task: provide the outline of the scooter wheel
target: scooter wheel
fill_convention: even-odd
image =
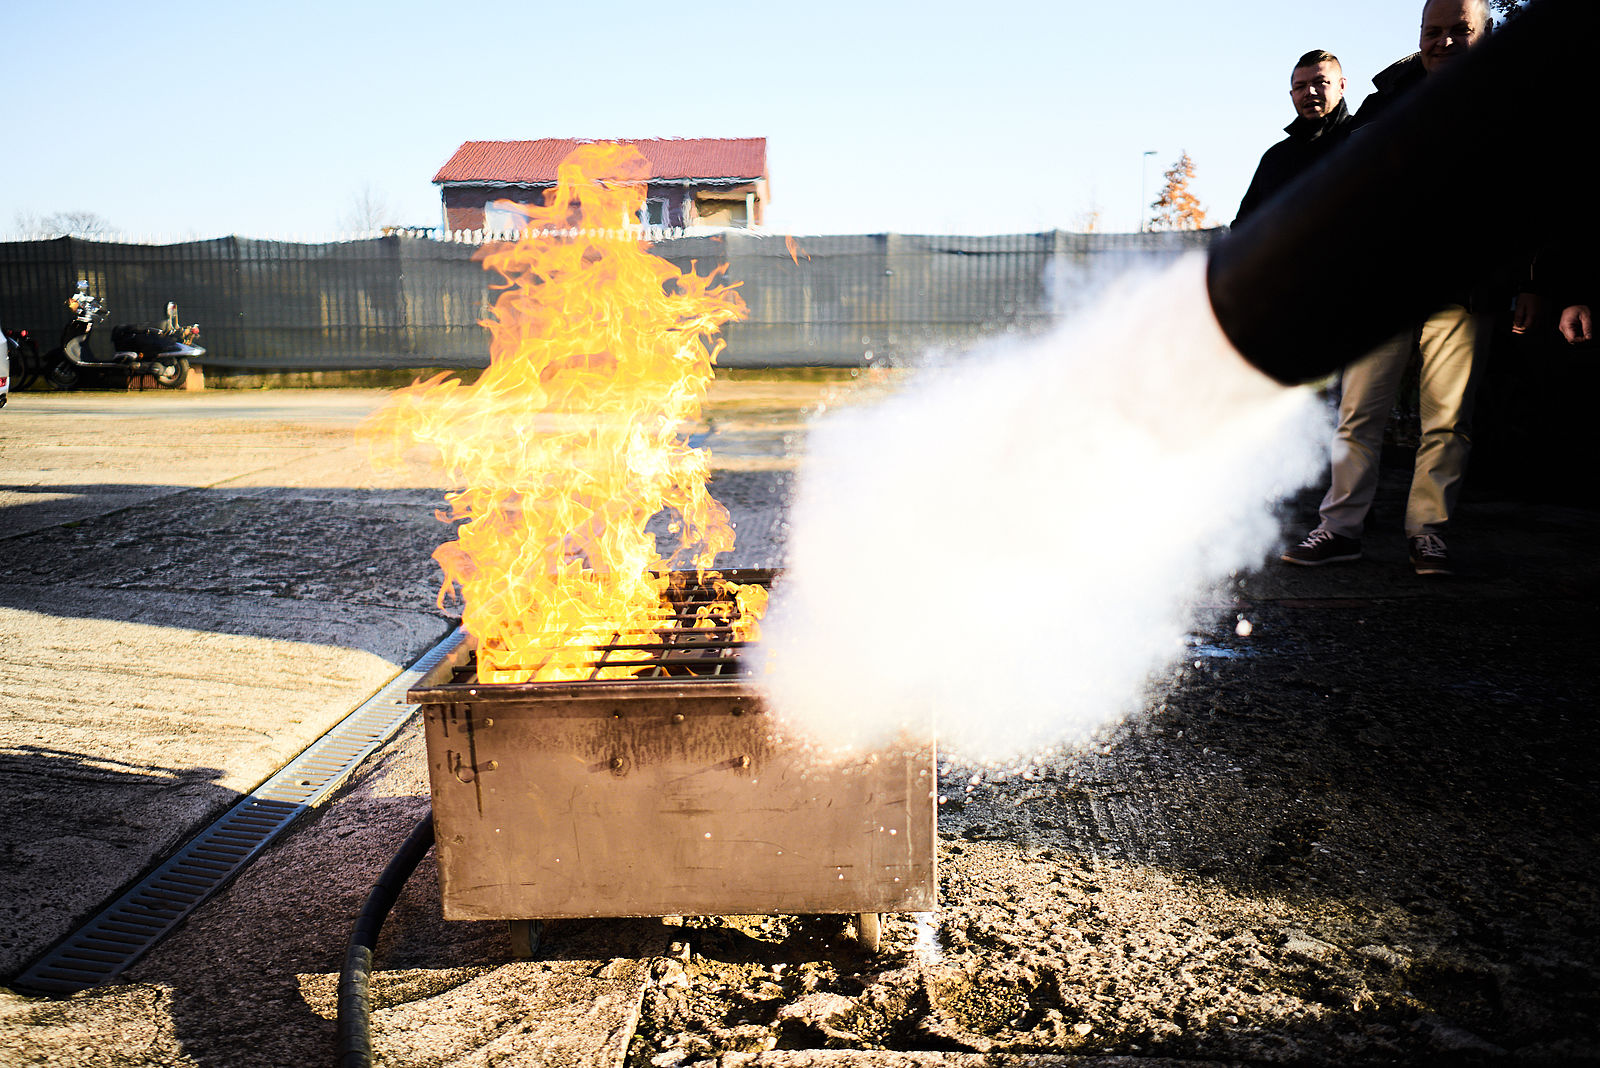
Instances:
[[[57,352],[53,354],[56,358],[52,360],[51,356],[47,356],[47,368],[45,375],[54,386],[60,389],[72,389],[79,384],[81,377],[80,369],[67,358],[64,353]]]
[[[174,389],[182,387],[186,381],[189,371],[189,365],[186,359],[180,357],[174,360],[163,360],[155,363],[155,380],[160,387]]]

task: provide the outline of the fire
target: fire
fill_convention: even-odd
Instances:
[[[717,333],[746,310],[732,285],[718,284],[719,272],[684,272],[650,253],[637,236],[649,165],[633,147],[595,142],[581,147],[565,160],[545,206],[522,206],[530,226],[517,242],[485,246],[478,259],[505,279],[490,314],[490,367],[470,386],[444,373],[400,391],[361,428],[380,461],[397,459],[414,443],[435,451],[453,485],[445,520],[463,520],[456,537],[433,553],[443,571],[440,605],[459,588],[465,629],[476,639],[480,682],[511,682],[614,677],[583,665],[592,646],[617,639],[651,645],[669,612],[662,600],[673,570],[706,571],[735,541],[727,510],[706,492],[710,454],[687,444],[682,426],[698,418],[723,343]],[[702,610],[695,626],[733,625],[737,638],[754,640],[766,593],[710,574],[728,601]],[[646,524],[665,508],[680,544],[664,556]]]

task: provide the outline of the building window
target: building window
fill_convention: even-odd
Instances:
[[[735,199],[727,196],[703,195],[695,198],[695,204],[698,223],[703,226],[746,227],[750,225],[746,202],[742,197]]]
[[[663,197],[650,197],[645,202],[640,212],[640,220],[643,225],[650,226],[667,226],[667,199]]]
[[[504,233],[522,230],[529,226],[530,218],[528,207],[508,200],[496,200],[485,205],[483,230],[495,233]]]

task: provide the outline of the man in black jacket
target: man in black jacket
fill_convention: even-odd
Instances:
[[[1332,445],[1332,483],[1321,505],[1318,526],[1280,557],[1288,563],[1312,567],[1360,558],[1363,527],[1375,493],[1384,429],[1413,350],[1421,353],[1420,400],[1421,433],[1404,520],[1412,566],[1418,575],[1452,574],[1455,568],[1442,536],[1448,527],[1470,450],[1473,395],[1498,296],[1486,296],[1481,286],[1473,293],[1459,294],[1412,329],[1386,343],[1342,372],[1339,423]],[[1491,25],[1486,0],[1427,0],[1422,13],[1419,51],[1381,71],[1372,81],[1377,91],[1364,100],[1347,136],[1358,140],[1365,125],[1432,74],[1453,63],[1486,37]],[[1471,226],[1469,219],[1439,219],[1439,226]],[[1519,304],[1518,325],[1524,325],[1532,306]],[[1499,290],[1509,305],[1510,290]]]
[[[1265,151],[1238,210],[1234,226],[1333,149],[1352,119],[1343,96],[1347,84],[1338,59],[1327,51],[1306,52],[1296,63],[1291,73],[1290,95],[1298,117],[1284,129],[1288,136]]]

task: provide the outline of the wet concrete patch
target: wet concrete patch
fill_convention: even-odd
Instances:
[[[957,765],[943,767],[940,827],[941,901],[933,940],[908,916],[887,921],[883,957],[862,960],[839,929],[814,945],[786,918],[737,925],[738,938],[712,933],[729,919],[688,931],[689,961],[656,972],[629,1065],[805,1063],[816,1049],[883,1051],[880,1057],[945,1052],[1295,1064],[1584,1062],[1600,1052],[1598,871],[1588,814],[1600,798],[1591,758],[1600,747],[1584,650],[1593,631],[1586,601],[1457,602],[1446,628],[1428,600],[1310,609],[1253,603],[1252,656],[1185,661],[1151,693],[1150,710],[1057,766],[1004,777]],[[1226,615],[1209,642],[1236,642]]]

